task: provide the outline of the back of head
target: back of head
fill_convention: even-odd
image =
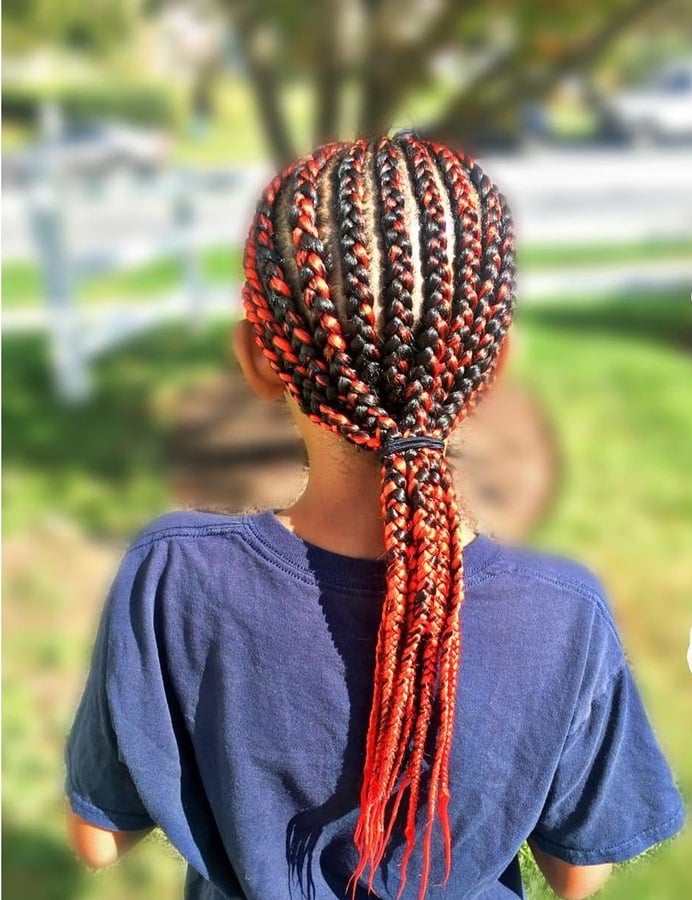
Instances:
[[[367,736],[359,818],[354,837],[360,860],[352,884],[370,867],[370,886],[397,822],[403,824],[406,846],[401,869],[401,892],[405,884],[408,860],[416,842],[415,819],[419,803],[427,804],[423,837],[424,860],[420,896],[424,896],[429,874],[430,845],[435,817],[441,824],[449,876],[451,848],[448,814],[450,757],[460,649],[460,607],[463,600],[463,567],[459,511],[443,446],[448,433],[472,408],[492,380],[514,307],[514,247],[511,220],[506,202],[474,160],[447,147],[407,135],[325,145],[288,167],[269,184],[261,199],[246,243],[244,301],[247,317],[266,356],[306,416],[363,449],[379,454],[382,462],[382,510],[387,561],[387,589],[377,641],[373,697]],[[429,763],[426,791],[423,797],[422,776]]]

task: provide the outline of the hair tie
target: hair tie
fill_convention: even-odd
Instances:
[[[445,448],[445,443],[443,439],[426,436],[409,436],[405,437],[398,437],[386,440],[379,451],[379,456],[381,460],[386,456],[394,455],[409,450],[415,450],[423,448],[427,448],[437,450],[444,452]]]

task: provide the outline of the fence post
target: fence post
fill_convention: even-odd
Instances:
[[[48,309],[48,319],[51,361],[59,396],[69,402],[80,402],[88,396],[90,387],[77,308],[74,280],[65,239],[64,220],[61,207],[59,162],[55,153],[55,145],[62,130],[62,120],[59,108],[49,105],[42,110],[41,121],[43,136],[43,163],[38,182],[31,193],[30,210],[31,225],[40,260]]]
[[[47,304],[51,361],[59,395],[67,401],[77,402],[86,398],[89,392],[89,383],[82,345],[74,291],[74,283],[70,269],[57,196],[53,186],[44,184],[36,189],[32,198],[31,211],[32,228],[40,258]]]
[[[205,280],[202,272],[199,249],[196,245],[194,232],[195,226],[195,211],[192,176],[188,170],[181,169],[177,174],[173,196],[173,212],[174,228],[177,236],[182,270],[183,290],[187,307],[193,326],[197,326],[201,323],[205,290]]]

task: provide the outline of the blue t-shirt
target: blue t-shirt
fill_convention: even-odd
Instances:
[[[88,822],[115,831],[159,826],[188,863],[186,898],[269,900],[346,898],[345,886],[357,862],[353,845],[385,570],[382,561],[349,558],[320,549],[288,531],[271,512],[237,517],[186,510],[157,519],[135,539],[120,565],[101,621],[87,684],[67,745],[67,793],[73,810]],[[523,897],[517,852],[529,834],[545,852],[577,865],[626,860],[678,832],[684,821],[683,802],[647,718],[601,585],[587,569],[559,557],[506,547],[480,535],[464,549],[466,594],[462,610],[462,648],[450,782],[453,866],[446,890],[439,886],[445,869],[441,842],[434,841],[429,897],[494,899]],[[403,844],[400,833],[373,883],[379,898],[396,897]],[[421,855],[418,846],[410,862],[405,898],[417,897]]]

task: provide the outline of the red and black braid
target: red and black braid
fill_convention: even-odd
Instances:
[[[418,405],[426,406],[427,418],[437,422],[439,414],[439,407],[450,387],[449,379],[452,375],[450,367],[450,355],[453,349],[447,342],[452,308],[453,277],[447,254],[448,241],[444,210],[427,147],[419,142],[405,142],[404,149],[410,170],[412,187],[419,209],[419,227],[421,238],[420,264],[423,277],[423,305],[415,339],[416,357],[411,379],[406,394]],[[427,422],[419,421],[424,428]]]
[[[370,275],[371,262],[366,231],[365,211],[366,201],[365,168],[367,164],[367,143],[361,140],[355,143],[351,152],[344,154],[338,166],[334,168],[336,211],[339,230],[345,311],[344,329],[349,339],[349,345],[354,367],[364,382],[375,385],[379,382],[381,353],[377,341],[377,328]]]
[[[387,408],[395,410],[400,414],[413,360],[413,340],[414,314],[413,308],[414,274],[413,248],[407,226],[407,214],[402,187],[405,168],[399,147],[387,138],[382,138],[377,146],[373,161],[373,179],[378,189],[374,201],[376,205],[375,226],[378,230],[382,248],[382,266],[381,281],[382,307],[379,333],[383,355],[381,369],[382,395]]]
[[[345,351],[347,346],[343,329],[329,287],[330,274],[328,257],[317,227],[318,185],[319,175],[336,148],[332,144],[324,151],[320,151],[298,163],[293,176],[294,203],[291,212],[292,237],[302,299],[312,325],[313,338],[327,364],[330,378],[325,390],[329,403],[318,406],[318,413],[331,418],[336,408],[341,415],[339,430],[345,437],[360,445],[376,447],[380,429],[389,418],[380,407],[370,387],[363,382],[354,369],[349,355]]]
[[[440,448],[455,423],[465,416],[491,382],[514,307],[514,250],[511,220],[506,202],[474,160],[443,146],[403,135],[393,138],[325,145],[286,169],[270,183],[261,200],[246,244],[244,304],[259,345],[304,412],[314,421],[362,448],[382,454],[381,504],[387,564],[387,583],[376,644],[373,692],[366,739],[359,816],[353,836],[359,860],[348,886],[365,879],[369,890],[396,833],[404,842],[398,897],[404,892],[412,853],[422,835],[419,898],[424,898],[430,875],[433,826],[439,822],[445,855],[445,882],[451,872],[450,768],[461,644],[461,608],[463,601],[463,561],[460,515],[449,467]]]

